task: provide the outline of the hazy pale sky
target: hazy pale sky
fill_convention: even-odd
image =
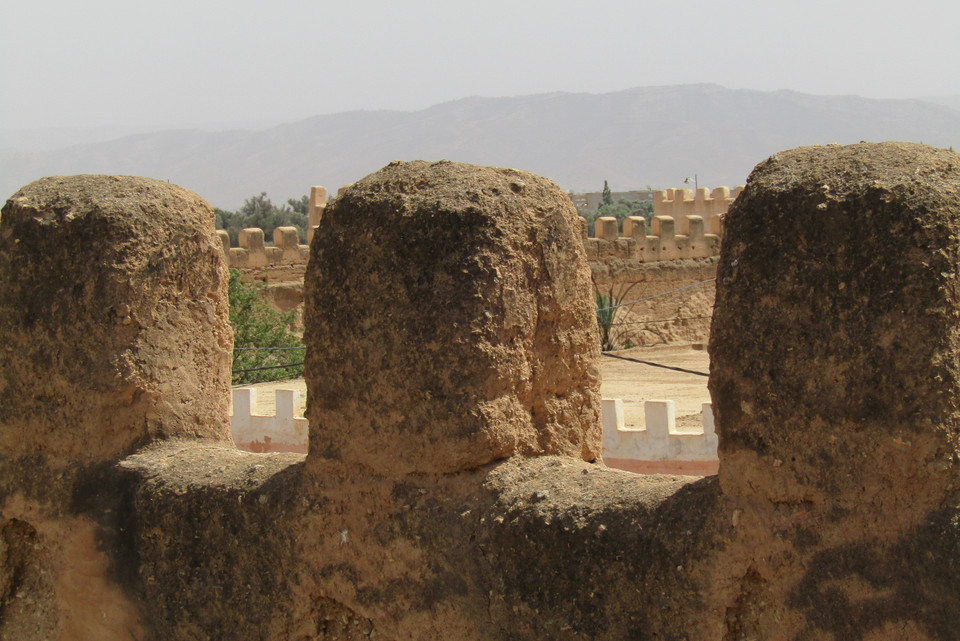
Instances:
[[[0,0],[0,128],[124,126],[153,128],[224,123],[272,123],[355,109],[417,109],[467,96],[506,96],[559,91],[600,93],[640,86],[712,82],[726,87],[895,98],[960,94],[960,3],[956,0],[739,0],[679,0],[655,2],[632,0],[488,0],[480,3],[451,0],[162,0]]]

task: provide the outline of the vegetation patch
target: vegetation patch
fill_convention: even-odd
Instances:
[[[243,282],[239,271],[231,268],[229,285],[230,323],[234,332],[233,372],[232,383],[236,385],[296,378],[303,376],[304,347],[300,337],[291,330],[295,312],[277,312],[267,304],[260,292],[262,285],[248,285]]]
[[[247,228],[258,228],[263,230],[265,241],[269,244],[273,242],[273,232],[275,228],[283,226],[292,226],[298,229],[300,244],[306,244],[307,237],[306,232],[308,224],[309,196],[303,196],[299,199],[288,199],[286,204],[276,205],[268,198],[266,192],[253,196],[245,200],[244,204],[236,212],[215,208],[216,228],[226,230],[229,236],[232,248],[239,246],[238,238],[240,230]]]

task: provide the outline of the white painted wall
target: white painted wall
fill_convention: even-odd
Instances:
[[[257,388],[233,389],[233,412],[231,416],[231,431],[235,442],[239,448],[254,451],[289,451],[306,452],[308,444],[308,423],[306,418],[294,416],[294,408],[299,405],[299,391],[293,390],[275,389],[276,411],[273,416],[256,414],[255,409],[258,401]]]
[[[627,428],[624,423],[623,401],[619,399],[602,399],[603,441],[603,458],[649,461],[669,460],[708,461],[717,459],[717,441],[711,403],[703,403],[703,428],[701,432],[677,432],[676,427],[674,402],[669,400],[649,400],[645,402],[646,429]]]

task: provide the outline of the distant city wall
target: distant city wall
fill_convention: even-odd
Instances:
[[[700,187],[696,191],[678,188],[672,188],[655,192],[654,197],[654,216],[670,216],[678,223],[688,216],[700,216],[707,222],[707,233],[720,234],[722,229],[721,225],[722,217],[739,194],[743,191],[744,187],[740,186],[735,187],[732,192],[729,187],[721,186],[710,191],[707,187]]]
[[[576,207],[580,209],[596,211],[602,203],[603,196],[602,192],[590,192],[588,193],[569,193],[570,197]],[[655,190],[635,190],[619,192],[612,192],[611,196],[614,202],[619,202],[620,200],[635,201],[654,201]]]
[[[698,190],[672,189],[653,193],[656,216],[649,223],[641,216],[624,219],[622,234],[616,219],[604,216],[594,221],[595,237],[588,237],[586,220],[581,218],[581,235],[594,282],[600,292],[623,302],[644,299],[617,312],[612,333],[616,347],[705,342],[708,337],[714,296],[714,283],[723,227],[722,218],[738,191],[721,187],[710,191],[704,188]],[[309,252],[309,245],[299,245],[296,228],[279,226],[274,232],[274,247],[265,246],[263,230],[246,228],[239,235],[239,247],[231,248],[226,232],[218,232],[229,267],[241,270],[246,280],[266,283],[264,294],[271,305],[280,310],[298,309],[303,300],[302,283]],[[326,208],[328,193],[324,187],[312,187],[310,197],[308,240],[312,238]]]
[[[716,233],[705,233],[705,222],[701,216],[691,215],[682,220],[679,234],[676,220],[669,216],[655,216],[648,233],[646,220],[639,216],[625,219],[623,234],[618,230],[618,221],[612,217],[600,217],[594,222],[595,238],[588,237],[586,220],[581,218],[583,242],[588,261],[604,260],[608,258],[619,258],[645,262],[652,262],[696,258],[705,258],[719,255],[720,235]],[[278,227],[273,231],[274,245],[266,247],[264,230],[256,228],[242,229],[239,233],[239,247],[231,247],[228,233],[224,229],[217,232],[230,267],[240,269],[256,269],[281,266],[305,265],[309,257],[309,245],[300,245],[296,227]],[[714,216],[714,228],[720,227],[719,216]],[[312,237],[314,225],[307,234]]]
[[[719,255],[722,226],[719,214],[710,217],[710,226],[717,231],[707,233],[704,218],[698,215],[685,215],[679,222],[671,216],[654,216],[648,233],[646,219],[641,216],[633,216],[623,220],[623,234],[620,233],[617,219],[612,217],[599,217],[594,222],[594,238],[588,238],[586,219],[581,218],[582,237],[588,261],[600,261],[610,258],[628,259],[640,262],[653,262],[686,259],[706,258]]]
[[[671,188],[663,190],[636,190],[610,193],[614,203],[621,200],[634,201],[653,201],[655,216],[670,216],[680,222],[685,216],[698,215],[709,221],[714,215],[723,215],[744,187],[739,185],[732,190],[728,187],[722,186],[711,190],[705,186],[694,190],[682,188]],[[602,192],[590,192],[588,193],[569,193],[570,198],[578,210],[597,211],[602,203]],[[707,232],[720,233],[708,227]]]
[[[594,238],[588,238],[587,223],[583,220],[582,235],[588,261],[601,261],[611,258],[618,258],[646,262],[704,258],[719,255],[723,216],[743,187],[738,187],[731,192],[728,187],[718,187],[711,192],[706,187],[696,190],[670,189],[654,192],[654,216],[648,229],[646,220],[640,216],[630,217],[624,221],[621,234],[617,220],[611,217],[599,217],[594,224]],[[305,265],[309,255],[308,245],[299,245],[296,227],[279,227],[274,230],[274,246],[265,246],[263,230],[251,228],[240,230],[238,247],[231,247],[227,233],[222,230],[218,232],[230,267],[240,269],[260,269],[282,266]],[[312,187],[309,211],[308,244],[327,204],[327,190],[323,187]]]

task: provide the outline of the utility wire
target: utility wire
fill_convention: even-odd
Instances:
[[[238,369],[232,370],[233,374],[250,372],[274,369],[287,368],[295,367],[304,365],[304,363],[295,363],[280,365],[275,365],[258,367],[254,368]]]
[[[708,373],[676,367],[628,357],[615,354],[608,352],[600,352],[603,356],[651,366],[705,377],[709,377]]]
[[[293,350],[301,350],[305,349],[305,346],[296,346],[294,347],[234,347],[233,350],[236,351],[270,351]]]

